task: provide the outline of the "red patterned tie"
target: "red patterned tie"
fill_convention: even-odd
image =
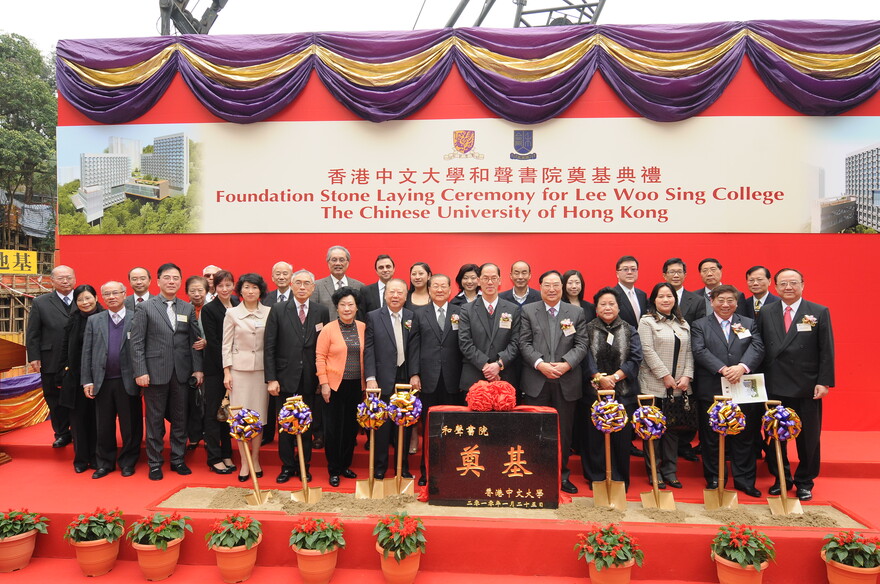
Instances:
[[[790,306],[786,306],[784,310],[784,318],[783,320],[786,333],[789,331],[792,321],[791,314],[792,310]]]
[[[298,313],[301,323],[304,324],[306,319],[306,315],[304,307],[304,304],[300,304],[299,307],[299,313]]]
[[[493,316],[494,312],[494,308],[492,304],[488,305],[488,312],[489,316]]]

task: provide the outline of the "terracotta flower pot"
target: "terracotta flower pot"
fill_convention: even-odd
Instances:
[[[589,562],[589,576],[591,584],[628,584],[631,580],[631,572],[636,560],[632,559],[627,562],[619,566],[612,566],[598,570],[594,562]]]
[[[750,565],[744,568],[735,562],[727,560],[715,554],[711,555],[716,563],[717,574],[720,584],[760,584],[763,580],[763,576],[769,563],[765,561],[761,565],[760,572]]]
[[[821,550],[820,554],[823,561],[826,561],[826,571],[828,580],[830,584],[876,584],[880,570],[880,566],[872,568],[860,568],[846,565],[826,558],[825,550]]]
[[[245,545],[228,548],[215,546],[211,548],[215,553],[218,568],[219,568],[223,581],[229,584],[233,584],[247,580],[251,575],[257,559],[257,549],[262,540],[262,534],[260,534],[256,543],[248,550]]]
[[[297,554],[297,564],[304,584],[328,584],[332,578],[337,564],[338,548],[334,548],[325,552],[302,549],[292,546],[293,551]]]
[[[21,534],[0,539],[0,573],[17,571],[27,566],[34,552],[37,530],[31,530]]]
[[[377,542],[376,549],[380,556],[381,567],[385,580],[387,584],[411,584],[414,580],[419,570],[421,551],[417,551],[398,562],[391,552],[387,558],[384,555],[384,550]]]
[[[174,572],[178,563],[180,552],[180,545],[184,538],[178,538],[168,542],[165,550],[158,549],[155,545],[132,543],[132,547],[137,551],[138,563],[141,570],[146,580],[151,581],[162,580],[171,576]]]
[[[105,539],[79,542],[70,541],[71,545],[74,547],[77,560],[84,575],[89,576],[99,576],[107,573],[112,570],[118,557],[120,540],[119,539],[109,542]]]

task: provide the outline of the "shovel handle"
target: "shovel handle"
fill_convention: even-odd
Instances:
[[[777,480],[779,481],[780,489],[780,498],[783,504],[783,508],[787,514],[788,511],[786,506],[787,504],[787,480],[784,474],[784,466],[782,456],[782,451],[780,441],[774,437],[774,442],[777,465]]]
[[[652,406],[655,405],[655,396],[648,394],[642,394],[637,396],[638,403],[641,404],[644,402],[650,402],[648,405]]]
[[[598,390],[596,394],[600,397],[613,396],[615,395],[615,390],[611,389],[613,390]]]
[[[766,410],[769,410],[774,408],[779,405],[782,405],[782,402],[779,400],[769,400],[765,402],[765,406]]]
[[[713,401],[716,402],[723,402],[730,401],[733,399],[729,396],[720,395],[716,395],[714,396],[713,397]]]
[[[307,479],[307,473],[303,451],[302,434],[296,434],[297,448],[301,482],[303,489],[304,500],[307,504],[309,501],[309,487]]]
[[[262,494],[260,490],[257,477],[254,469],[253,462],[250,450],[250,444],[246,442],[244,450],[249,466],[249,472],[253,482],[254,488],[255,499],[260,506],[263,503]]]

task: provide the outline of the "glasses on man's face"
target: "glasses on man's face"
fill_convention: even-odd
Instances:
[[[304,281],[299,280],[292,282],[292,286],[295,288],[303,287],[301,288],[307,288],[313,285],[314,284],[310,281]]]
[[[491,283],[496,283],[500,282],[500,277],[498,276],[486,276],[484,277],[480,277],[480,280],[484,282]]]
[[[796,288],[801,286],[802,282],[798,281],[782,281],[777,283],[777,287],[782,288]]]
[[[348,259],[344,258],[330,258],[329,263],[334,264],[343,264],[348,262]]]
[[[684,275],[684,271],[682,270],[668,270],[665,274],[672,276],[679,276]]]
[[[102,293],[102,296],[106,297],[110,297],[123,296],[125,293],[125,291],[106,291]]]
[[[639,268],[635,267],[626,267],[624,268],[619,268],[617,272],[633,273],[637,272]]]

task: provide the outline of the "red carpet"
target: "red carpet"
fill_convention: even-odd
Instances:
[[[0,450],[12,455],[13,462],[0,467],[0,509],[25,507],[51,516],[50,534],[38,536],[35,564],[24,571],[2,578],[8,582],[76,581],[82,579],[70,548],[61,537],[71,517],[100,505],[124,510],[128,524],[182,486],[240,486],[233,476],[220,476],[208,472],[203,448],[186,455],[193,474],[184,478],[166,469],[163,482],[148,481],[144,462],[133,477],[124,478],[117,472],[100,480],[91,480],[91,472],[75,474],[72,467],[72,448],[52,449],[48,423],[0,436]],[[549,582],[585,581],[586,565],[577,561],[573,549],[576,534],[584,528],[582,523],[542,520],[425,517],[429,544],[417,582],[515,582],[536,576]],[[875,530],[880,522],[880,500],[873,496],[880,488],[880,454],[875,453],[878,433],[828,432],[823,435],[823,468],[814,493],[814,504],[833,504]],[[645,566],[633,574],[641,582],[715,582],[714,567],[708,556],[708,546],[716,528],[705,526],[631,523],[626,527],[640,539],[646,555]],[[832,529],[766,528],[767,533],[777,542],[778,558],[766,574],[764,583],[824,582],[824,567],[818,555],[822,537]],[[348,548],[340,554],[337,582],[353,581],[355,576],[364,584],[382,581],[371,535],[374,519],[346,520]],[[290,523],[287,515],[266,512],[254,514],[264,522],[266,533],[253,579],[277,576],[299,582],[294,555],[287,546]],[[183,543],[181,569],[170,581],[191,581],[197,578],[220,582],[212,554],[205,548],[203,536],[219,512],[186,511],[193,518],[194,530]],[[686,488],[674,493],[678,502],[702,502],[701,465],[681,460],[679,475]],[[141,579],[131,548],[123,544],[120,565],[103,581]],[[274,478],[280,470],[274,443],[263,452],[264,488],[275,488]],[[633,459],[633,481],[628,500],[637,501],[639,492],[647,489],[642,460]],[[322,452],[317,450],[312,470],[317,485],[329,490]],[[353,469],[362,475],[366,473],[367,455],[359,446]],[[758,488],[765,492],[773,481],[762,464],[759,469]],[[582,497],[591,495],[579,473],[571,473]],[[751,499],[740,494],[740,503],[766,505],[765,499]],[[353,492],[354,481],[343,480],[340,492]],[[284,485],[289,491],[299,488],[298,479]],[[571,469],[579,469],[579,460],[572,456]]]

